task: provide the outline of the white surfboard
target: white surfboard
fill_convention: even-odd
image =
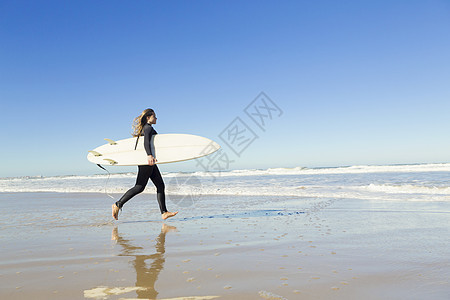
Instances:
[[[152,136],[151,142],[152,152],[154,156],[157,160],[157,164],[161,164],[184,161],[199,158],[214,153],[220,149],[220,145],[213,141],[207,138],[199,136],[187,134],[158,134]],[[87,158],[92,163],[103,165],[128,166],[139,165],[147,165],[148,161],[147,154],[143,145],[144,137],[140,136],[136,149],[136,137],[114,141],[109,139],[105,139],[109,143],[98,147],[88,153]]]

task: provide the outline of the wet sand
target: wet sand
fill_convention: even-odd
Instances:
[[[22,193],[0,194],[1,257],[0,262],[0,299],[270,299],[448,299],[450,295],[450,253],[449,234],[450,206],[448,202],[405,202],[307,198],[303,199],[284,197],[205,196],[191,203],[179,198],[178,207],[168,201],[169,208],[180,210],[179,215],[162,223],[153,195],[140,195],[127,204],[116,222],[110,216],[111,199],[103,194]]]

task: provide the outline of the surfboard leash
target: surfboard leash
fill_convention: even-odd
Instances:
[[[136,142],[134,150],[138,149],[137,148],[138,143],[139,139],[140,136],[137,136]]]
[[[111,175],[109,171],[105,168],[99,164],[97,164],[97,166],[104,170],[108,173],[108,177],[106,182],[105,185],[105,194],[109,197],[114,200],[117,200],[107,192],[107,188],[109,180]]]

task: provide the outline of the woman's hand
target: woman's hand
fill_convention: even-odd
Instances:
[[[155,158],[151,155],[149,155],[148,158],[148,164],[151,166],[155,165],[157,161],[156,158]]]

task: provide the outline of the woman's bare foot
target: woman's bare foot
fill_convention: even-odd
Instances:
[[[112,206],[112,217],[116,220],[118,220],[119,207],[116,207],[118,206],[114,203]]]
[[[176,215],[178,212],[178,211],[176,212],[166,212],[162,214],[162,219],[165,220]]]

